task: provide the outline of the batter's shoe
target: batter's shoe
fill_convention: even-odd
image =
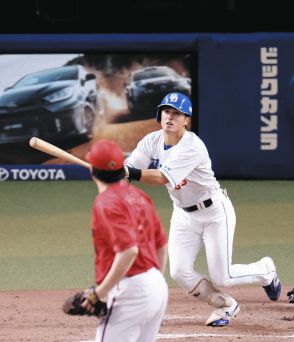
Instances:
[[[287,292],[288,299],[288,303],[294,303],[294,287],[293,289]]]
[[[229,307],[218,308],[213,311],[213,312],[206,322],[205,325],[215,327],[221,327],[229,325],[231,319],[236,317],[240,310],[240,308],[237,302],[232,298],[233,302],[233,304]]]
[[[277,301],[279,299],[281,292],[281,283],[277,275],[277,273],[275,273],[275,275],[272,281],[269,285],[263,287],[269,299],[273,301]]]

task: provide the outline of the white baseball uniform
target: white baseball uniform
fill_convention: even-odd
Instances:
[[[211,161],[206,147],[202,140],[193,132],[186,131],[178,143],[174,146],[165,146],[163,131],[162,129],[146,135],[138,144],[126,161],[126,165],[141,169],[154,168],[158,169],[165,175],[169,182],[166,186],[173,204],[173,211],[168,242],[170,269],[172,278],[189,293],[193,292],[200,280],[207,277],[194,270],[194,264],[201,247],[204,242],[210,279],[215,286],[230,286],[250,284],[257,284],[263,286],[270,284],[275,274],[275,266],[271,259],[267,257],[250,264],[232,264],[232,250],[236,219],[234,208],[225,190],[221,189],[220,184],[216,179],[211,167]],[[193,211],[187,212],[183,208],[192,207]]]
[[[124,277],[110,292],[107,299],[110,314],[102,320],[97,329],[95,342],[123,341],[124,342],[150,342],[156,341],[156,337],[161,325],[166,310],[168,298],[168,289],[167,284],[161,272],[155,268],[151,268],[147,272],[141,273],[131,277]]]

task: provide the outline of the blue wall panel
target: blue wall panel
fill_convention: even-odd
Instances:
[[[213,163],[214,168],[218,176],[229,178],[250,178],[271,179],[294,178],[294,122],[291,110],[294,111],[291,105],[291,100],[290,81],[294,74],[294,34],[239,34],[237,35],[217,35],[207,36],[202,39],[199,46],[199,134],[207,144]]]

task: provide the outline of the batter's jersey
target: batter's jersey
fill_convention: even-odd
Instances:
[[[186,131],[178,143],[170,148],[165,148],[163,130],[159,130],[148,134],[140,141],[135,149],[127,159],[125,163],[129,166],[142,169],[151,168],[157,168],[165,175],[169,182],[166,186],[170,196],[175,205],[182,208],[191,206],[209,198],[220,188],[220,184],[216,179],[213,172],[210,158],[206,147],[202,140],[193,132]]]
[[[99,284],[104,279],[112,264],[116,253],[121,252],[133,246],[138,246],[139,252],[137,258],[126,275],[129,276],[141,273],[146,271],[153,267],[160,268],[157,256],[156,250],[167,243],[167,237],[151,200],[143,191],[123,181],[109,185],[105,191],[96,196],[92,209],[92,226],[93,240],[95,252],[95,262],[96,282]]]

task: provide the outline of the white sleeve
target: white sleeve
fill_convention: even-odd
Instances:
[[[141,169],[147,169],[151,163],[151,158],[147,156],[149,155],[148,150],[148,145],[146,137],[139,142],[137,146],[132,152],[129,157],[127,157],[125,161],[125,165]]]
[[[203,149],[199,146],[195,146],[195,144],[188,146],[179,146],[175,152],[164,162],[160,168],[160,171],[166,176],[170,183],[173,188],[174,188],[179,184],[190,174],[192,170],[201,165],[201,160],[203,159],[204,153]]]

